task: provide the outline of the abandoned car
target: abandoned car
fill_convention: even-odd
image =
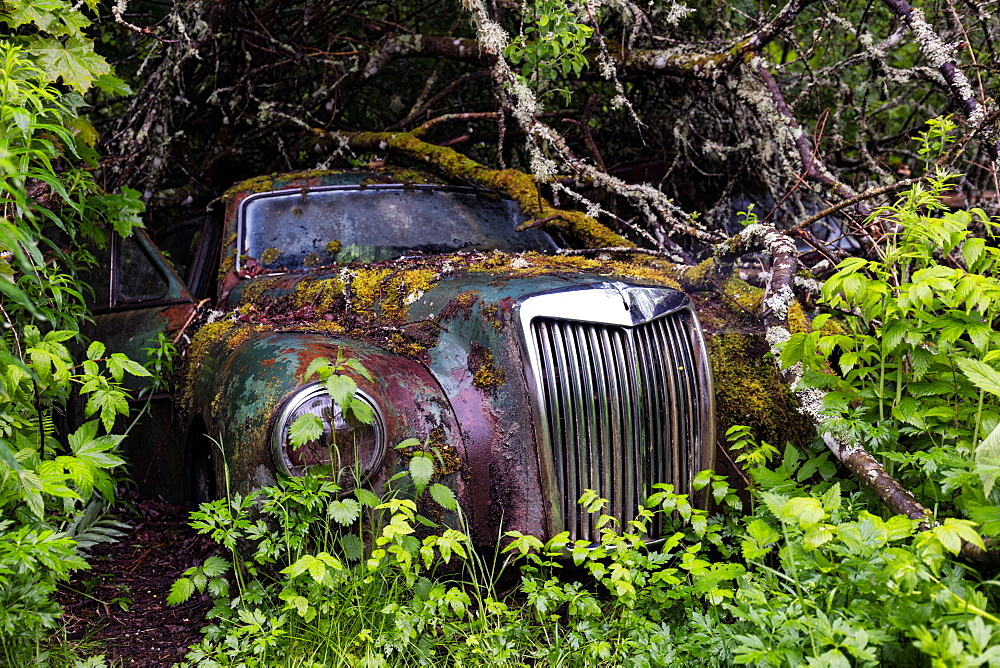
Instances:
[[[435,479],[453,488],[477,544],[495,543],[502,531],[517,530],[546,538],[567,530],[571,539],[595,539],[595,522],[576,502],[586,488],[609,500],[608,513],[627,522],[655,483],[667,481],[686,493],[694,473],[712,466],[715,422],[710,365],[699,322],[688,299],[666,275],[621,262],[558,255],[550,234],[523,225],[526,219],[514,202],[491,191],[429,182],[427,178],[371,171],[303,173],[251,180],[228,192],[225,220],[204,226],[186,286],[143,233],[111,244],[110,279],[97,288],[96,319],[90,335],[141,360],[160,331],[186,350],[171,392],[153,393],[141,431],[125,444],[139,489],[178,502],[222,492],[227,476],[232,490],[244,492],[337,458],[338,466],[359,472],[357,483],[378,489],[405,467],[412,450],[394,446],[414,437],[436,457]],[[372,376],[355,373],[356,399],[372,408],[372,425],[346,419],[316,378],[304,379],[313,359],[357,359]],[[325,435],[297,449],[289,447],[289,424],[307,412],[323,418]],[[342,484],[355,484],[345,469]]]

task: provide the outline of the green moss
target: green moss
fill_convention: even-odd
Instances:
[[[264,293],[270,290],[278,281],[278,277],[270,277],[266,278],[257,278],[245,284],[242,294],[241,301],[245,304],[253,304],[259,301]]]
[[[304,266],[309,267],[315,267],[321,265],[321,260],[319,256],[315,253],[308,253],[303,260]]]
[[[780,377],[773,361],[768,354],[768,346],[761,336],[730,330],[715,333],[707,342],[712,365],[716,396],[717,421],[721,435],[730,427],[738,424],[751,425],[757,438],[779,446],[789,442],[802,446],[811,439],[814,432],[811,422],[798,411],[796,400]]]
[[[504,383],[505,377],[503,368],[497,365],[494,357],[490,349],[477,343],[472,343],[468,359],[468,367],[473,376],[473,385],[485,390],[496,390]]]
[[[280,251],[276,248],[268,248],[261,254],[260,261],[264,264],[270,265],[275,263],[280,256]]]

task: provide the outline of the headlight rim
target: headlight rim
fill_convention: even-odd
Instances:
[[[287,440],[287,430],[291,423],[290,417],[304,404],[320,395],[330,396],[322,382],[314,382],[299,387],[287,395],[282,402],[272,421],[270,438],[271,454],[278,472],[289,477],[301,477],[304,473],[297,473],[292,470],[293,465],[287,454],[290,445]],[[363,400],[373,408],[373,422],[371,426],[375,431],[375,452],[371,459],[371,464],[360,468],[361,477],[353,483],[359,484],[370,479],[371,475],[379,469],[385,458],[387,449],[387,437],[385,420],[379,402],[369,393],[359,387],[355,392],[355,399]]]

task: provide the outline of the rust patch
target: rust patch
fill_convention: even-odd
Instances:
[[[471,316],[473,306],[479,299],[479,291],[475,290],[469,290],[459,294],[451,300],[441,309],[439,318],[443,320],[453,318],[460,315],[467,318]]]

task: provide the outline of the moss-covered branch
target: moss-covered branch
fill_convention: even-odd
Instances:
[[[497,190],[510,196],[531,219],[527,224],[558,232],[579,245],[591,247],[633,247],[633,243],[614,232],[606,226],[582,212],[555,208],[540,192],[538,184],[531,175],[512,169],[493,169],[479,163],[452,149],[425,142],[413,133],[359,132],[357,133],[335,135],[353,149],[360,151],[390,151],[422,163],[443,176]]]
[[[767,340],[776,359],[780,356],[781,348],[791,335],[789,327],[789,310],[796,302],[792,287],[798,263],[796,246],[789,236],[768,225],[756,224],[750,226],[717,249],[717,256],[724,263],[746,253],[763,252],[771,255],[771,274],[762,304],[762,314]],[[880,463],[859,444],[848,441],[823,427],[829,419],[821,408],[825,392],[800,386],[803,365],[797,364],[783,370],[784,379],[795,392],[803,413],[810,417],[823,435],[824,442],[841,463],[881,499],[892,512],[925,522],[931,521],[932,513],[918,502],[912,493],[904,487],[883,468]]]

